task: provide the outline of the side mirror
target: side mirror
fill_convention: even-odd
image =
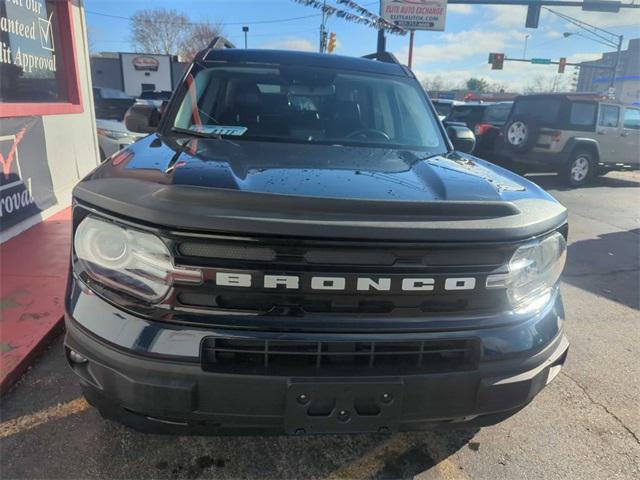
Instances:
[[[470,129],[465,126],[450,125],[446,127],[446,131],[453,145],[455,150],[465,153],[470,153],[475,149],[476,139],[474,133]]]
[[[138,133],[152,133],[157,129],[160,119],[160,113],[154,105],[148,104],[135,104],[129,108],[124,117],[125,126],[129,130]]]

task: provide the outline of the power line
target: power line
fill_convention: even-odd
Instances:
[[[289,17],[277,19],[235,22],[225,22],[221,23],[215,22],[186,22],[187,25],[195,26],[202,25],[209,25],[213,24],[221,26],[253,25],[294,21],[318,17],[322,15],[321,13],[307,15],[294,17]],[[100,16],[122,20],[131,21],[131,17],[110,14],[88,10],[85,9],[85,13]],[[379,3],[377,2],[369,2],[362,5],[364,6],[368,6]],[[173,22],[165,21],[159,21],[160,24],[170,24]]]
[[[310,33],[308,28],[303,30],[298,30],[278,32],[251,33],[251,37],[275,37],[305,33]],[[129,40],[96,40],[96,42],[103,43],[130,43]],[[242,37],[241,33],[230,33],[224,36],[230,39],[237,39]]]
[[[212,22],[187,22],[184,24],[193,26],[204,25],[210,25],[212,24],[220,26],[249,25],[264,24],[285,22],[317,17],[322,14],[312,14],[303,16],[266,20],[261,20],[245,22],[226,22],[222,23]],[[129,21],[131,21],[132,17],[121,16],[99,12],[85,10],[86,13],[105,17]],[[166,21],[158,21],[155,23],[164,24],[171,24],[174,22]]]

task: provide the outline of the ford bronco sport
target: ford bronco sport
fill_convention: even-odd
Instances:
[[[102,415],[144,431],[209,434],[271,431],[297,434],[399,431],[442,425],[482,426],[496,423],[527,405],[559,372],[569,348],[563,329],[564,312],[558,285],[566,254],[567,211],[534,183],[453,148],[471,151],[474,139],[466,127],[444,128],[415,76],[386,53],[364,59],[306,53],[259,50],[208,49],[197,55],[161,116],[151,105],[135,105],[126,118],[128,129],[154,132],[108,159],[74,188],[73,248],[66,304],[66,354],[87,399]]]
[[[506,149],[519,172],[551,169],[560,173],[571,186],[583,186],[594,176],[616,169],[637,169],[640,165],[640,107],[627,106],[589,94],[542,94],[517,97],[505,126],[503,136]]]

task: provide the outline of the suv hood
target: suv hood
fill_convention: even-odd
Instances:
[[[191,213],[199,229],[207,229],[199,216],[252,219],[251,232],[256,233],[276,233],[282,230],[253,232],[264,219],[271,226],[290,216],[321,225],[326,225],[327,216],[342,216],[356,223],[365,216],[389,224],[400,219],[420,221],[424,228],[427,219],[447,221],[491,223],[491,219],[510,219],[527,216],[535,210],[537,218],[527,218],[527,226],[534,220],[538,230],[554,228],[566,219],[566,210],[536,185],[512,173],[469,155],[453,153],[428,157],[424,152],[408,150],[208,139],[184,139],[182,143],[151,134],[106,162],[78,185],[74,193],[79,200],[155,223],[188,228],[184,221],[169,220],[168,212],[176,207],[184,219]],[[134,208],[161,210],[162,203],[165,215],[157,218]],[[214,229],[230,230],[218,221]],[[522,205],[531,204],[524,215]]]

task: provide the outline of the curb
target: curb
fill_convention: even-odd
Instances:
[[[71,237],[71,209],[68,208],[12,238],[0,246],[0,257],[2,265],[0,276],[0,395],[6,393],[10,388],[25,372],[35,359],[64,329],[63,319],[64,313],[64,296],[66,287]]]

